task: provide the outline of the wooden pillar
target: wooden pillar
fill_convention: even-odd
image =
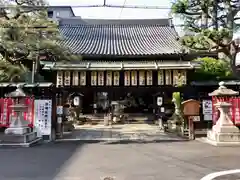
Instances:
[[[63,97],[62,93],[58,92],[56,95],[56,138],[62,138],[63,136],[63,102],[62,97],[63,99],[62,95]]]

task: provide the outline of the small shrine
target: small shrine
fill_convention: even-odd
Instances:
[[[6,97],[13,99],[14,104],[9,107],[13,110],[12,111],[10,118],[10,123],[9,127],[5,130],[5,134],[1,140],[1,144],[4,145],[10,145],[28,147],[32,144],[33,144],[37,142],[42,139],[41,138],[37,138],[37,132],[33,131],[35,130],[33,129],[28,126],[29,121],[28,123],[24,118],[24,112],[26,112],[28,108],[29,107],[24,104],[24,100],[27,96],[20,86],[18,86],[16,90],[6,95]]]
[[[219,111],[219,117],[215,125],[214,124],[212,128],[207,134],[207,142],[213,145],[218,146],[225,146],[240,145],[240,132],[239,128],[235,126],[230,116],[230,109],[232,105],[231,103],[224,101],[224,99],[226,99],[230,97],[235,96],[239,94],[239,92],[235,91],[224,86],[224,82],[220,82],[219,84],[219,88],[211,93],[209,93],[209,96],[213,96],[220,100],[215,104],[214,105]]]

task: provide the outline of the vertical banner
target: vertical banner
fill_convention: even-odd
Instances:
[[[81,86],[85,86],[86,84],[86,71],[81,71],[80,74],[80,84]]]
[[[187,71],[185,70],[181,70],[181,75],[182,83],[183,85],[187,84]]]
[[[107,71],[106,74],[106,85],[108,86],[112,86],[112,71]]]
[[[91,84],[92,86],[96,86],[97,84],[97,72],[96,71],[92,71],[91,74]]]
[[[178,70],[173,70],[173,85],[178,85],[179,83],[183,83],[179,81],[182,80],[180,78],[180,74]]]
[[[235,125],[238,125],[239,127],[240,123],[240,98],[232,98],[233,100],[232,99],[233,103],[231,103],[235,105],[231,107],[233,108],[235,117],[234,116],[235,122],[234,120]]]
[[[98,85],[100,86],[104,86],[104,72],[103,71],[99,71],[98,74]]]
[[[158,85],[164,85],[164,75],[163,70],[159,70],[158,73]]]
[[[172,85],[172,77],[171,70],[165,70],[165,81],[166,85]]]
[[[131,77],[130,76],[130,71],[125,71],[124,74],[124,85],[126,86],[130,86]]]
[[[141,86],[145,86],[145,71],[139,71],[139,85]]]
[[[27,111],[25,112],[24,113],[24,120],[28,122],[28,126],[31,127],[33,127],[34,123],[34,116],[33,111],[34,105],[34,101],[33,99],[28,97],[28,98],[25,99],[25,105],[29,106],[28,107]]]
[[[65,71],[64,76],[64,85],[66,86],[70,86],[71,80],[71,75],[70,71]]]
[[[72,85],[74,86],[78,86],[79,84],[79,75],[78,71],[74,71],[73,73],[72,80]]]
[[[115,71],[114,74],[114,86],[119,86],[119,83],[120,75],[118,71]]]
[[[137,86],[137,71],[131,71],[131,85],[133,86]]]
[[[8,127],[9,123],[9,119],[10,120],[9,118],[11,113],[11,108],[9,106],[13,104],[13,100],[9,98],[1,98],[1,118],[0,123],[2,127]]]
[[[57,75],[56,84],[57,87],[62,86],[63,86],[63,72],[61,71],[57,71]]]
[[[152,85],[153,84],[152,79],[152,71],[147,71],[147,85]]]

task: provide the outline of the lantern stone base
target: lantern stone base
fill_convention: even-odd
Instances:
[[[231,104],[224,102],[218,102],[218,103],[214,105],[219,109],[220,113],[220,116],[218,120],[214,126],[213,125],[212,130],[207,132],[207,142],[213,145],[220,146],[225,146],[240,145],[240,133],[239,128],[235,126],[229,116],[229,108],[231,105]]]
[[[240,133],[221,133],[212,131],[208,131],[206,141],[207,143],[217,146],[230,146],[239,145],[240,147]]]
[[[28,127],[10,127],[5,130],[5,134],[20,135],[22,135],[30,132],[30,128]]]

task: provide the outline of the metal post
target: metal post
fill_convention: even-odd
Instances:
[[[36,65],[35,67],[36,63],[37,62],[33,61],[32,68],[32,76],[31,83],[33,84],[35,80],[35,69]]]

